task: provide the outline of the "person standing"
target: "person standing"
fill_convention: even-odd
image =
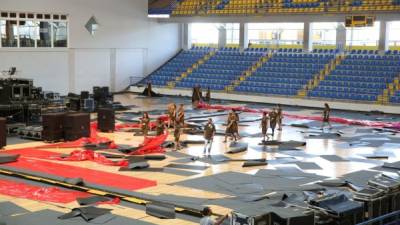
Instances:
[[[239,114],[234,110],[233,109],[233,113],[235,121],[235,122],[233,126],[233,133],[236,137],[237,139],[241,139],[240,135],[239,134],[239,120],[240,122]]]
[[[282,108],[280,104],[278,104],[277,109],[277,116],[278,130],[281,131],[282,129],[282,125],[283,115]]]
[[[164,133],[166,129],[166,127],[164,121],[163,122],[162,118],[158,118],[156,122],[156,135],[159,136],[163,134],[164,134]]]
[[[273,109],[269,114],[270,121],[270,125],[272,132],[272,138],[274,137],[275,127],[276,129],[277,119],[278,119],[277,116],[278,116],[277,111],[274,107]]]
[[[205,101],[206,103],[210,103],[211,97],[211,92],[209,87],[208,86],[205,97]]]
[[[180,150],[181,148],[180,141],[180,137],[182,133],[182,129],[184,128],[184,120],[185,116],[184,109],[184,105],[182,104],[181,103],[177,113],[175,121],[174,130],[175,149],[176,150]]]
[[[144,112],[143,117],[139,120],[141,120],[141,130],[145,138],[147,137],[149,129],[150,129],[150,120],[149,116],[147,112]]]
[[[177,113],[176,118],[176,122],[180,124],[183,129],[184,126],[184,120],[185,118],[184,105],[182,104],[181,103]]]
[[[269,118],[266,112],[263,112],[263,116],[261,120],[261,125],[260,125],[262,130],[263,140],[264,143],[266,140],[266,136],[268,141],[269,137],[267,133],[269,124]]]
[[[176,121],[175,120],[174,131],[174,139],[175,151],[177,151],[181,149],[180,141],[181,131],[182,133],[182,128],[181,124]]]
[[[175,103],[171,103],[168,107],[168,122],[167,127],[170,128],[173,126],[174,126],[176,118],[176,105]]]
[[[230,112],[228,116],[226,128],[225,133],[225,138],[224,143],[228,142],[227,141],[227,138],[228,136],[233,137],[235,142],[237,141],[236,137],[234,131],[235,133],[235,128],[236,118],[233,112]]]
[[[226,215],[220,218],[216,221],[211,218],[212,212],[212,211],[209,207],[205,207],[202,211],[202,215],[203,215],[202,219],[200,221],[200,225],[220,225],[222,224],[224,220],[228,218],[228,215]]]
[[[214,123],[213,125],[213,120],[210,118],[209,118],[207,123],[204,128],[204,132],[205,144],[203,154],[205,155],[208,149],[208,151],[209,156],[212,148],[212,145],[216,130]]]
[[[325,102],[324,106],[323,115],[323,119],[321,127],[322,130],[324,128],[325,124],[328,124],[330,129],[332,129],[332,125],[330,123],[330,107],[327,102],[326,104]]]

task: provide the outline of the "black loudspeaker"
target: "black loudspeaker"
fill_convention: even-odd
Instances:
[[[284,208],[280,211],[279,215],[276,213],[271,213],[271,224],[274,225],[314,225],[315,223],[315,217],[313,212],[305,212],[304,210],[297,208],[295,210],[291,210],[291,208]],[[288,209],[289,212],[283,212]]]
[[[6,119],[4,118],[0,118],[0,148],[2,148],[6,146],[7,131],[6,126]]]
[[[258,215],[255,215],[251,213],[245,212],[232,212],[232,220],[231,224],[240,225],[270,225],[271,215],[270,213],[266,213]]]
[[[103,132],[111,132],[115,130],[115,113],[113,109],[109,108],[102,108],[98,109],[98,115],[97,119],[98,125],[98,129]]]
[[[51,113],[47,114],[43,114],[42,117],[42,125],[43,129],[42,134],[42,139],[45,141],[49,141],[53,142],[56,141],[60,141],[64,139],[63,128],[63,124],[65,113]]]
[[[79,111],[81,107],[81,102],[80,98],[70,98],[69,101],[69,109],[73,111]]]
[[[83,99],[81,100],[90,98],[90,95],[88,91],[81,91],[80,98]]]
[[[65,140],[70,141],[76,140],[83,137],[89,137],[90,135],[90,114],[88,113],[74,113],[70,114],[67,114],[64,118],[64,136]]]
[[[333,214],[336,222],[341,225],[354,225],[360,223],[364,221],[364,205],[362,202],[354,201],[349,200],[345,195],[336,195],[334,196],[330,196],[316,200],[311,201],[311,204],[327,210],[328,212]]]

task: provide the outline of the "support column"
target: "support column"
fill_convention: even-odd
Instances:
[[[346,29],[344,25],[343,24],[339,24],[336,30],[336,48],[341,52],[345,50],[346,44]]]
[[[182,49],[187,50],[191,48],[192,46],[191,28],[191,24],[186,23],[184,24],[183,25],[183,38]]]
[[[386,21],[381,21],[380,24],[380,31],[379,42],[378,49],[380,53],[385,53],[388,49],[389,51],[389,33],[388,35],[389,30],[390,22]]]
[[[248,38],[248,24],[246,23],[240,23],[239,38],[239,47],[241,51],[242,51],[247,48],[248,48],[249,41]]]
[[[305,22],[304,25],[304,29],[303,46],[303,50],[306,52],[311,52],[313,50],[312,41],[312,23],[308,22]]]
[[[220,26],[218,29],[218,35],[219,33],[218,40],[218,48],[221,48],[226,46],[227,40],[227,34],[225,26]]]
[[[113,92],[117,91],[116,83],[117,65],[117,51],[114,47],[113,49],[110,49],[110,90]]]

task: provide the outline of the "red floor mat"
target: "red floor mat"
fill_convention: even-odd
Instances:
[[[68,154],[64,153],[58,153],[50,151],[36,149],[30,148],[22,149],[11,150],[3,152],[9,154],[18,154],[22,157],[53,160],[64,161],[92,161],[103,165],[114,166],[128,166],[128,160],[113,161],[98,153],[90,150],[74,150],[68,151]],[[62,154],[66,154],[67,156],[61,157]]]
[[[26,148],[22,149],[9,150],[2,152],[5,154],[19,154],[20,156],[27,157],[37,158],[44,159],[54,159],[59,158],[61,154],[65,154],[64,153],[60,153],[49,151],[36,149],[34,148]],[[72,150],[65,153],[66,154],[72,152]]]
[[[76,198],[85,198],[91,196],[91,195],[83,192],[63,190],[63,189],[52,187],[44,187],[36,186],[20,182],[9,180],[0,180],[0,194],[21,198],[23,198],[38,201],[43,201],[57,203],[63,203],[63,204],[72,202],[76,200]]]
[[[76,166],[67,165],[39,160],[23,158],[19,158],[18,162],[9,163],[4,165],[16,168],[25,169],[33,171],[59,176],[71,178],[81,178],[85,181],[91,183],[118,188],[126,190],[136,190],[154,186],[158,183],[155,181],[127,176],[106,172],[84,168]]]
[[[335,117],[331,117],[330,120],[332,122],[344,124],[355,125],[375,127],[383,127],[396,129],[400,129],[400,122],[381,122],[365,120],[348,119],[344,118]],[[269,111],[261,109],[253,109],[245,107],[233,107],[221,105],[210,105],[202,102],[198,104],[198,108],[201,109],[206,109],[229,110],[233,110],[254,113],[261,113],[266,112],[268,113]],[[322,121],[323,118],[320,116],[304,116],[300,115],[286,114],[282,114],[286,117],[290,118],[299,119],[307,119],[311,120]]]

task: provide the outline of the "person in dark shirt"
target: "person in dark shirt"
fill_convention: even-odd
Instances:
[[[147,112],[144,112],[143,117],[139,120],[141,120],[141,130],[145,138],[147,137],[149,129],[150,129],[150,120],[149,116]]]
[[[274,107],[273,109],[269,114],[270,121],[270,125],[272,132],[272,139],[274,136],[274,134],[277,122],[278,116],[277,111]]]
[[[210,154],[214,137],[215,135],[216,129],[214,123],[213,125],[213,120],[210,118],[209,118],[207,123],[204,128],[204,132],[205,144],[203,154],[206,154],[207,149],[208,150],[208,154]]]
[[[269,137],[267,133],[269,124],[269,118],[266,112],[263,112],[263,116],[261,120],[261,124],[260,126],[262,130],[263,140],[264,143],[266,139],[266,136],[268,141]]]
[[[327,102],[326,104],[325,102],[323,113],[323,119],[321,127],[322,130],[324,128],[325,124],[328,124],[330,129],[332,129],[332,125],[330,123],[330,107]]]
[[[282,125],[283,115],[282,108],[280,104],[278,104],[277,109],[277,116],[278,130],[281,131],[282,129]]]
[[[160,118],[158,118],[156,122],[156,135],[158,136],[164,134],[166,127],[164,121]]]

